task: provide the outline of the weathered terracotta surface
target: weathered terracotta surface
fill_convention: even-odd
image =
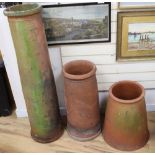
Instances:
[[[34,139],[39,142],[43,142],[44,143],[53,141],[59,138],[63,131],[59,112],[58,103],[55,84],[53,75],[49,60],[48,51],[45,35],[44,28],[41,16],[41,7],[36,4],[22,4],[24,5],[19,5],[11,7],[5,10],[4,13],[8,18],[9,23],[11,31],[16,52],[17,59],[19,70],[22,86],[23,92],[25,99],[31,127],[31,134]]]
[[[92,63],[88,61],[84,60],[75,60],[77,61],[72,61],[64,65],[63,69],[64,77],[65,93],[65,97],[67,112],[67,130],[70,136],[77,140],[83,141],[91,139],[96,137],[100,132],[100,119],[99,112],[98,93],[97,84],[95,72],[96,72],[96,66]]]
[[[144,88],[139,84],[135,82],[131,81],[120,81],[111,86],[110,90],[109,91],[109,96],[106,110],[104,124],[102,133],[104,138],[107,143],[111,145],[111,146],[120,150],[126,150],[124,151],[134,150],[138,149],[144,146],[147,142],[149,138],[149,133],[147,123],[147,117],[145,101],[144,96]]]

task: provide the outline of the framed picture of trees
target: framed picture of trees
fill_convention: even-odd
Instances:
[[[110,42],[111,40],[111,3],[98,3],[94,2],[96,3],[81,3],[69,4],[47,5],[43,5],[43,9],[42,14],[44,22],[45,27],[45,31],[48,43],[48,45],[63,44],[87,43],[98,42]]]

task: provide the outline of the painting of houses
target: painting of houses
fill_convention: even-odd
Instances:
[[[96,5],[98,4],[90,5],[80,5],[52,7],[43,7],[43,12],[42,14],[44,22],[46,35],[48,43],[51,44],[72,43],[100,41],[110,41],[110,17],[109,13],[110,9],[109,4],[103,3],[103,4]]]

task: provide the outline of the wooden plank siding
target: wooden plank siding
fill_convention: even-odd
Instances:
[[[131,80],[140,82],[146,89],[152,88],[150,89],[155,88],[155,61],[144,61],[122,62],[117,62],[116,59],[116,49],[117,43],[116,45],[117,19],[117,12],[120,10],[117,10],[117,3],[113,2],[112,4],[111,17],[111,42],[109,43],[99,43],[76,45],[69,45],[61,46],[61,50],[62,62],[64,64],[70,61],[75,60],[89,60],[96,64],[97,68],[97,78],[99,91],[105,91],[109,89],[109,88],[114,82],[122,80]]]

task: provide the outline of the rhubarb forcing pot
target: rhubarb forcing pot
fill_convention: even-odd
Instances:
[[[69,135],[73,138],[80,141],[84,141],[92,139],[99,135],[100,131],[100,119],[99,112],[98,93],[96,77],[96,66],[91,62],[84,60],[75,60],[77,61],[72,61],[64,65],[63,69],[64,77],[65,99],[66,103],[67,115],[67,130]]]
[[[106,110],[104,123],[103,130],[103,136],[106,142],[113,147],[118,149],[121,150],[129,151],[138,149],[144,146],[147,142],[149,138],[149,133],[147,123],[147,117],[145,101],[144,96],[144,89],[139,83],[131,81],[120,81],[111,86],[111,87],[109,91],[109,96]]]
[[[4,13],[8,18],[9,23],[12,36],[16,53],[18,65],[21,81],[23,92],[26,103],[29,119],[31,127],[31,134],[33,139],[39,142],[45,143],[53,141],[59,138],[63,132],[58,105],[58,101],[57,97],[55,84],[52,70],[50,64],[48,53],[48,49],[41,15],[41,7],[37,4],[25,4],[21,5],[16,5],[6,9]]]

